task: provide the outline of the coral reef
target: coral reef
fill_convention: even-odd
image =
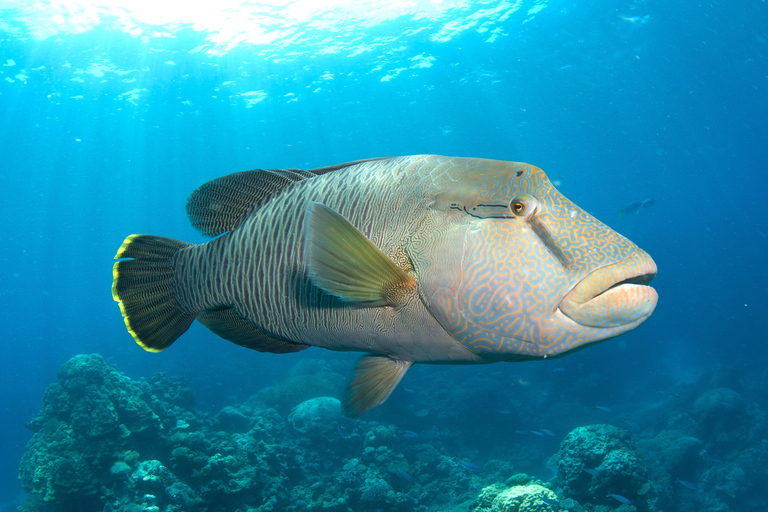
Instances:
[[[28,492],[42,495],[45,501],[76,505],[80,504],[85,508],[96,508],[99,502],[103,477],[110,474],[109,469],[114,463],[115,454],[128,449],[142,438],[155,436],[161,427],[161,421],[142,397],[147,391],[123,375],[111,370],[100,356],[83,356],[75,357],[62,366],[58,373],[58,380],[47,389],[44,395],[42,412],[27,426],[36,431],[28,445],[21,462],[20,477],[24,489]]]
[[[288,417],[289,421],[296,430],[303,433],[316,433],[322,435],[339,427],[339,424],[344,418],[340,401],[338,399],[330,397],[319,397],[313,399],[307,400],[296,406]]]
[[[297,510],[350,511],[413,511],[452,505],[473,499],[480,488],[511,473],[511,465],[502,461],[489,461],[484,471],[474,471],[442,451],[439,440],[422,441],[416,433],[371,421],[352,421],[342,416],[339,400],[332,397],[313,397],[293,406],[285,415],[265,405],[259,396],[239,406],[227,406],[212,417],[195,409],[194,397],[182,380],[161,374],[134,382],[106,364],[99,355],[81,355],[62,365],[57,381],[46,390],[41,411],[28,426],[35,431],[25,450],[19,473],[24,490],[32,495],[23,506],[27,511],[184,512]],[[302,393],[284,393],[289,403]]]
[[[292,375],[277,385],[263,389],[255,395],[248,401],[248,405],[259,408],[267,407],[273,408],[282,414],[287,414],[295,406],[309,399],[326,396],[339,396],[343,390],[345,382],[345,378],[335,372],[319,371],[315,373],[304,373]]]
[[[472,512],[554,512],[560,510],[560,505],[554,492],[543,485],[539,482],[507,487],[498,484],[494,484],[483,489],[473,505]]]
[[[626,497],[638,511],[655,510],[656,497],[645,466],[636,450],[628,432],[615,426],[599,424],[576,428],[568,434],[561,444],[560,450],[553,457],[553,463],[557,465],[558,473],[556,479],[557,484],[562,487],[564,496],[575,500],[586,508],[602,505],[613,507],[619,503],[610,494]]]
[[[658,508],[683,512],[728,512],[732,510],[764,510],[767,504],[762,488],[768,456],[768,444],[764,440],[768,432],[768,414],[756,403],[749,403],[734,387],[741,387],[734,369],[719,368],[700,382],[679,386],[668,397],[658,415],[663,421],[658,432],[643,433],[638,442],[639,449],[646,455],[650,475],[659,498]]]
[[[181,378],[161,374],[134,381],[112,368],[99,355],[81,355],[66,362],[44,394],[41,412],[27,425],[34,432],[21,461],[19,477],[29,497],[18,509],[25,512],[262,512],[273,511],[344,512],[429,512],[434,510],[458,512],[635,512],[719,512],[764,510],[768,504],[761,487],[768,461],[768,414],[748,395],[729,371],[708,382],[682,385],[654,399],[653,406],[618,414],[563,401],[546,404],[547,393],[541,389],[513,396],[492,373],[475,377],[454,392],[447,374],[435,369],[436,378],[402,386],[381,409],[362,419],[344,418],[338,398],[341,379],[332,362],[302,361],[287,381],[262,390],[239,405],[227,405],[211,415],[197,409],[193,393]],[[489,391],[489,401],[470,400],[480,392]],[[574,423],[580,415],[600,419],[596,422]],[[382,416],[396,424],[373,421]],[[629,430],[604,423],[611,420]]]
[[[700,461],[700,452],[702,448],[702,442],[696,438],[683,431],[677,430],[662,430],[656,436],[638,441],[639,449],[643,452],[647,460],[652,461],[648,468],[654,487],[661,499],[660,505],[666,505],[666,497],[672,496],[676,482],[674,476],[684,478],[689,477],[686,473],[688,468],[695,467]]]

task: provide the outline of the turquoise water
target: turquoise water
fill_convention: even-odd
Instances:
[[[479,375],[500,371],[498,399],[536,395],[539,413],[560,437],[588,419],[558,414],[563,403],[610,406],[629,420],[681,385],[735,388],[755,412],[746,422],[765,415],[765,320],[768,310],[767,233],[764,191],[768,190],[768,6],[763,2],[561,1],[467,2],[317,2],[217,3],[198,11],[186,5],[0,2],[0,156],[2,240],[0,283],[2,339],[0,418],[0,504],[19,500],[18,463],[31,432],[23,427],[38,411],[45,386],[55,380],[57,368],[75,354],[98,353],[134,379],[161,371],[186,377],[204,410],[217,411],[284,379],[296,362],[308,358],[344,361],[351,369],[354,357],[314,350],[288,356],[252,353],[223,341],[196,325],[171,349],[159,355],[143,352],[129,337],[110,293],[112,257],[128,233],[151,233],[194,242],[205,241],[187,222],[183,207],[190,192],[211,178],[246,169],[286,167],[310,168],[370,157],[428,153],[527,161],[544,169],[567,197],[645,249],[658,264],[659,306],[649,322],[623,337],[556,362],[464,368],[414,367],[402,385],[427,390],[435,372],[456,384],[463,400],[475,401],[459,429],[465,435],[478,420],[494,433],[507,432],[506,415],[477,419],[488,394],[461,387]],[[461,441],[480,458],[489,457],[502,438],[466,435]],[[397,394],[371,418],[392,424],[412,397]],[[755,422],[752,434],[734,454],[764,450],[751,442],[768,435],[765,424]],[[589,393],[573,395],[574,382],[591,375],[601,383]],[[616,209],[651,198],[658,203],[635,214],[619,214]],[[749,487],[729,504],[736,511],[751,498],[766,491]],[[544,460],[558,449],[556,443],[540,449]],[[488,411],[506,410],[507,405],[487,402]],[[712,376],[729,374],[727,383]]]

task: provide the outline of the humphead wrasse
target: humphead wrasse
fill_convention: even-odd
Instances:
[[[634,329],[650,316],[657,302],[657,292],[648,285],[658,270],[647,253],[558,193],[542,170],[526,163],[423,155],[366,160],[311,170],[287,169],[254,170],[232,174],[207,182],[189,196],[186,209],[194,228],[215,239],[200,245],[149,235],[129,235],[115,255],[113,297],[118,301],[129,332],[145,350],[166,350],[196,319],[219,336],[253,350],[280,353],[300,351],[311,346],[364,353],[344,396],[346,413],[356,417],[385,401],[412,363],[469,364],[557,357]]]

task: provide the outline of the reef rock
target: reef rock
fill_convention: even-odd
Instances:
[[[742,397],[732,389],[726,388],[715,388],[703,392],[695,401],[692,408],[692,412],[700,419],[705,420],[731,412],[735,409],[743,407],[744,401]]]
[[[619,504],[607,494],[620,495],[630,500],[636,509],[644,511],[655,510],[656,498],[649,480],[648,473],[637,452],[628,432],[615,426],[599,424],[576,428],[568,434],[561,444],[560,449],[550,462],[557,466],[558,472],[556,479],[558,486],[562,487],[564,496],[575,500],[586,508],[603,505],[613,508]]]
[[[152,435],[145,430],[157,431],[161,423],[143,398],[145,391],[141,387],[107,365],[100,355],[80,355],[71,359],[59,369],[57,382],[48,387],[43,398],[42,410],[28,425],[35,433],[27,446],[21,462],[19,475],[25,492],[42,495],[45,501],[65,502],[70,499],[98,503],[101,484],[101,475],[107,474],[115,461],[113,455],[136,442],[136,436]]]
[[[654,487],[662,499],[658,505],[668,510],[670,503],[670,499],[676,486],[675,477],[688,477],[692,469],[702,465],[704,461],[699,454],[702,448],[702,442],[698,439],[689,435],[685,432],[677,430],[663,430],[652,438],[641,440],[638,444],[649,461],[653,461],[649,466],[649,473],[654,483]]]
[[[341,404],[338,399],[330,397],[318,397],[303,402],[294,408],[288,418],[295,429],[303,433],[312,432],[323,432],[336,429],[339,421],[343,418],[343,414]]]
[[[741,444],[743,440],[749,436],[749,429],[744,426],[755,424],[754,419],[749,417],[754,415],[754,410],[750,411],[744,399],[736,392],[728,388],[714,388],[704,392],[697,398],[693,404],[691,412],[697,423],[697,436],[706,443],[715,443],[721,446],[729,445],[735,447]]]
[[[259,408],[273,408],[282,414],[288,414],[291,410],[304,401],[314,398],[333,395],[341,392],[344,387],[345,377],[335,373],[322,371],[316,374],[304,374],[294,375],[274,386],[262,389],[248,401],[248,405]]]
[[[527,485],[520,485],[507,488],[499,484],[494,484],[483,489],[472,507],[472,512],[554,512],[560,510],[556,494],[551,490],[539,484],[532,483]]]
[[[422,512],[429,510],[467,509],[481,488],[508,478],[514,468],[509,460],[474,459],[483,469],[465,463],[442,442],[450,428],[416,432],[405,429],[409,426],[343,418],[339,401],[331,397],[316,397],[297,404],[288,415],[256,398],[242,404],[223,408],[213,417],[196,409],[194,395],[181,378],[160,374],[135,382],[113,369],[97,354],[75,357],[62,366],[57,379],[45,392],[42,410],[29,425],[34,432],[21,461],[20,474],[23,489],[31,495],[20,508],[28,512],[240,512],[252,511],[365,512]],[[549,512],[558,510],[552,492],[526,475],[516,475],[492,495],[487,491],[488,512]]]
[[[252,420],[250,416],[245,414],[236,408],[231,406],[225,406],[215,417],[215,424],[220,428],[228,432],[244,432],[248,431]]]
[[[45,390],[41,412],[27,426],[35,432],[27,445],[20,464],[19,475],[23,489],[34,496],[25,505],[33,509],[63,511],[119,511],[124,512],[160,510],[167,512],[194,511],[201,500],[194,491],[158,460],[142,460],[139,451],[163,454],[173,448],[170,440],[175,434],[202,424],[203,417],[186,408],[194,406],[194,397],[181,379],[158,374],[151,379],[135,382],[106,364],[101,356],[95,354],[74,356],[59,369],[56,382]],[[41,499],[45,506],[29,505]]]

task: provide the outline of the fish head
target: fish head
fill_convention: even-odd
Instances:
[[[490,360],[519,360],[560,356],[590,344],[614,337],[637,327],[651,315],[657,303],[657,292],[647,285],[657,273],[656,265],[647,253],[564,197],[540,168],[524,163],[462,158],[436,168],[432,181],[435,191],[421,225],[407,247],[417,278],[420,297],[431,313],[454,338],[474,353]]]

